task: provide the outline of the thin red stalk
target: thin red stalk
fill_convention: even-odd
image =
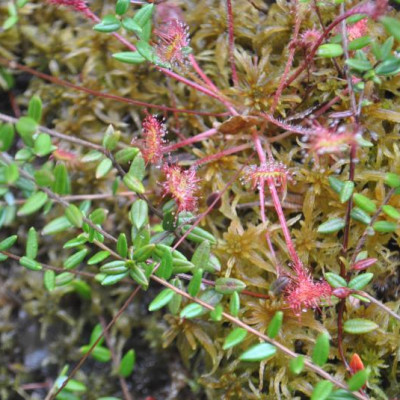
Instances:
[[[97,97],[107,98],[119,102],[140,106],[179,113],[209,116],[219,116],[221,117],[229,115],[229,113],[212,113],[192,110],[182,109],[160,105],[148,103],[123,97],[97,91],[78,85],[73,84],[69,82],[35,70],[26,66],[17,63],[13,61],[10,61],[0,57],[0,63],[14,69],[16,69],[27,72],[42,79],[49,81],[55,84],[81,91],[88,93]]]
[[[281,128],[294,133],[305,135],[311,135],[315,134],[314,130],[308,129],[301,126],[292,125],[285,122],[279,119],[274,118],[273,116],[265,113],[260,113],[259,116],[264,119],[273,124]]]
[[[275,185],[274,180],[271,176],[266,179],[273,203],[278,217],[288,250],[291,259],[295,270],[298,271],[302,270],[303,268],[302,264],[296,251],[292,240],[290,234],[280,201]],[[253,135],[253,139],[258,156],[261,164],[266,163],[266,157],[260,139],[258,135]]]
[[[295,0],[294,4],[295,24],[293,32],[293,36],[288,46],[289,50],[289,55],[285,67],[284,72],[282,76],[277,90],[274,96],[273,104],[272,105],[270,111],[271,114],[275,114],[274,113],[278,104],[279,99],[283,91],[284,84],[286,81],[291,67],[293,63],[296,48],[294,44],[296,40],[297,41],[300,29],[301,21],[300,17],[298,13],[298,0]]]
[[[234,85],[234,86],[238,86],[239,82],[239,81],[236,68],[234,56],[234,21],[232,8],[232,4],[231,0],[226,0],[227,10],[228,35],[228,48],[230,64],[231,68],[232,78]]]
[[[197,61],[192,53],[189,56],[189,60],[192,66],[201,79],[213,90],[217,93],[219,92],[219,90],[211,80],[211,79],[207,77],[207,76],[201,68],[197,62]]]
[[[228,155],[237,153],[244,150],[252,147],[252,145],[250,144],[244,144],[226,149],[215,154],[210,155],[196,161],[193,165],[196,166],[202,165],[216,160],[224,157]]]
[[[170,152],[193,143],[195,143],[203,140],[214,135],[219,132],[214,128],[213,128],[204,132],[181,141],[170,145],[163,148],[163,152]]]

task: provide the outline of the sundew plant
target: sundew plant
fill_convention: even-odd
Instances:
[[[400,18],[397,1],[301,0],[147,0],[8,0],[0,4],[0,336],[0,395],[1,399],[115,400],[230,399],[393,400],[400,397],[400,298],[400,134]]]

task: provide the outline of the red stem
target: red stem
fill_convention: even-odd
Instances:
[[[214,128],[194,136],[181,141],[170,145],[163,148],[163,152],[170,152],[193,143],[195,143],[203,140],[214,135],[219,132]]]
[[[234,58],[234,21],[233,16],[232,5],[231,0],[226,0],[227,8],[228,35],[228,49],[231,69],[234,86],[238,86],[239,82]]]
[[[295,18],[295,23],[292,40],[290,42],[288,46],[290,50],[289,49],[289,54],[288,58],[283,75],[282,75],[279,86],[274,96],[273,104],[272,105],[270,111],[271,114],[275,114],[274,113],[278,104],[279,99],[283,91],[284,85],[285,83],[294,59],[296,48],[294,44],[298,37],[300,29],[301,20],[298,14],[298,0],[295,0],[294,8]]]

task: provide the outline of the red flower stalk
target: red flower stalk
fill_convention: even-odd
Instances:
[[[163,184],[164,192],[163,196],[171,195],[178,205],[178,213],[185,211],[194,211],[197,207],[197,199],[194,194],[198,189],[198,184],[199,180],[196,176],[195,168],[192,168],[185,170],[176,165],[166,165],[162,168],[167,180]]]
[[[282,192],[286,192],[287,181],[292,179],[288,169],[282,162],[278,162],[269,160],[261,164],[260,166],[252,165],[248,167],[244,170],[245,174],[244,181],[250,181],[253,189],[262,185],[268,178],[272,178],[276,187],[280,189]]]
[[[164,142],[163,138],[166,133],[166,128],[164,123],[159,121],[155,115],[149,115],[142,121],[142,134],[144,138],[144,144],[141,150],[144,159],[146,163],[153,163],[153,164],[161,162],[163,154],[162,146]]]
[[[160,39],[156,49],[157,54],[163,63],[169,64],[172,66],[179,66],[183,64],[187,61],[188,53],[188,49],[190,41],[188,32],[189,28],[184,22],[176,19],[173,19],[166,23],[164,27],[160,29],[157,29],[156,33]]]
[[[94,21],[97,22],[97,18],[96,17],[89,8],[83,0],[47,0],[48,3],[58,5],[65,6],[70,8],[77,12],[82,13],[85,17]]]
[[[315,282],[309,273],[304,268],[300,269],[296,268],[297,276],[292,277],[292,282],[285,288],[286,299],[293,310],[297,314],[306,309],[318,307],[322,299],[329,299],[332,293],[332,287],[325,281],[321,281]]]

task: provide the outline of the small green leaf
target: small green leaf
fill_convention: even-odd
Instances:
[[[350,198],[352,195],[354,188],[354,182],[350,181],[345,181],[342,188],[340,192],[340,202],[343,203],[347,202]]]
[[[103,208],[98,208],[89,214],[89,218],[94,224],[99,225],[103,224],[107,217],[108,210],[107,210]]]
[[[215,282],[215,290],[220,293],[225,294],[231,294],[236,291],[241,292],[244,288],[245,290],[246,285],[245,283],[237,279],[231,278],[218,278]]]
[[[171,277],[173,269],[173,259],[172,254],[170,249],[168,248],[165,252],[164,250],[161,260],[160,265],[156,272],[156,275],[161,278],[168,280]],[[201,274],[200,276],[200,285],[201,283]],[[194,279],[193,277],[192,280]],[[194,286],[193,289],[194,291]]]
[[[34,213],[40,209],[46,202],[48,198],[48,196],[45,192],[38,191],[30,196],[26,202],[22,206],[18,211],[17,214],[19,216],[26,216]]]
[[[194,264],[196,268],[204,268],[208,263],[210,256],[210,242],[208,241],[203,241],[197,248],[194,253],[192,257],[191,262]]]
[[[121,15],[125,14],[128,10],[130,5],[130,0],[117,0],[116,6],[115,7],[115,11],[117,15]]]
[[[325,380],[318,382],[313,391],[311,396],[311,400],[326,400],[331,393],[333,389],[333,383],[329,381]]]
[[[137,50],[140,54],[140,55],[150,62],[155,63],[156,59],[156,55],[155,50],[148,42],[141,40],[136,43],[136,46]]]
[[[322,224],[318,227],[317,232],[320,233],[331,233],[336,232],[340,230],[345,227],[345,222],[343,218],[333,218]]]
[[[373,273],[366,273],[358,275],[349,282],[348,287],[354,290],[360,290],[364,288],[372,279],[373,277]]]
[[[129,174],[126,174],[123,179],[124,184],[128,187],[127,188],[131,190],[136,193],[143,194],[145,190],[143,185],[141,181],[134,176]]]
[[[53,191],[58,194],[62,195],[66,195],[71,193],[71,186],[70,179],[68,173],[67,166],[63,163],[58,163],[54,169],[54,178],[55,178],[53,186]]]
[[[101,21],[101,22],[95,25],[94,25],[93,29],[99,32],[105,33],[109,33],[117,31],[120,28],[121,24],[119,20],[113,15],[109,15],[105,16]]]
[[[346,287],[347,285],[347,283],[345,279],[338,275],[337,274],[328,272],[329,273],[325,273],[325,278],[330,285],[335,288],[342,287]]]
[[[45,133],[40,133],[37,137],[34,142],[34,151],[36,155],[42,157],[47,155],[52,152],[55,148],[52,145],[51,139],[50,135],[49,135]]]
[[[221,304],[217,304],[214,309],[210,312],[210,316],[213,321],[221,321],[223,312],[223,308]]]
[[[383,205],[382,207],[382,211],[391,218],[399,220],[400,218],[400,211],[399,211],[394,207],[390,205]]]
[[[400,186],[400,177],[398,174],[392,173],[387,173],[385,176],[385,181],[384,179],[385,184],[393,188],[396,188]]]
[[[247,335],[247,331],[245,329],[238,327],[240,328],[236,328],[231,332],[229,334],[226,338],[223,345],[223,350],[227,350],[239,344],[244,340]]]
[[[126,237],[127,236],[123,233],[121,233],[118,238],[117,245],[117,251],[119,255],[123,258],[126,258],[128,253],[128,245]]]
[[[107,128],[105,134],[103,138],[103,147],[110,151],[114,150],[117,146],[120,138],[120,131],[116,130],[114,130],[113,126],[110,124]]]
[[[110,361],[111,359],[111,354],[110,350],[104,347],[97,345],[93,350],[91,354],[92,357],[97,361],[106,363]],[[88,353],[91,347],[91,345],[87,345],[85,346],[81,346],[80,351],[84,354]]]
[[[164,290],[160,292],[150,304],[148,308],[150,312],[160,309],[169,303],[171,300],[175,292],[171,289],[164,289]]]
[[[7,152],[11,147],[13,143],[15,135],[14,127],[15,126],[9,123],[8,123],[0,126],[0,151],[4,151]]]
[[[253,346],[242,354],[239,358],[241,361],[254,362],[262,361],[267,359],[272,356],[276,353],[276,347],[268,343],[260,343],[258,344]]]
[[[351,52],[352,51],[361,49],[367,46],[371,43],[371,37],[367,35],[368,36],[363,36],[355,39],[350,42],[349,41],[348,48]]]
[[[100,267],[100,271],[108,275],[117,275],[125,273],[129,269],[125,266],[126,262],[122,260],[116,260],[108,263]]]
[[[151,20],[154,10],[154,4],[147,4],[143,6],[142,5],[141,9],[136,12],[133,19],[136,24],[143,28],[147,22]]]
[[[10,236],[0,242],[0,251],[4,251],[9,249],[9,248],[13,246],[16,241],[18,237],[17,235],[13,235],[11,236]]]
[[[136,227],[137,230],[139,230],[147,223],[148,219],[148,206],[145,200],[139,199],[133,203],[130,211],[130,215],[132,224]]]
[[[72,269],[78,266],[83,260],[86,256],[89,251],[89,250],[85,248],[73,254],[64,261],[63,265],[65,269]]]
[[[131,375],[132,372],[134,368],[136,357],[135,351],[132,349],[125,354],[121,360],[119,367],[119,375],[124,377],[126,378]]]
[[[133,160],[140,151],[138,148],[134,147],[128,147],[118,151],[115,155],[115,158],[118,163],[123,164]]]
[[[31,227],[28,232],[27,238],[26,249],[26,256],[30,259],[34,260],[36,258],[38,250],[38,244],[37,233],[34,227]]]
[[[377,209],[377,208],[374,202],[367,197],[358,193],[357,193],[353,195],[353,199],[356,205],[366,212],[369,213],[375,213]]]
[[[235,292],[232,293],[230,297],[230,305],[229,303],[230,308],[230,312],[232,316],[237,317],[239,313],[240,307],[240,298],[239,293],[235,291]]]
[[[73,226],[68,220],[65,216],[63,216],[57,218],[45,225],[45,226],[42,230],[42,235],[51,235],[62,232],[72,227]]]
[[[46,270],[43,277],[44,286],[49,292],[54,290],[56,286],[55,282],[56,276],[54,271],[50,270]]]
[[[75,277],[73,273],[68,272],[64,272],[57,275],[55,281],[56,286],[63,286],[69,284]]]
[[[350,215],[353,219],[366,225],[368,225],[371,221],[371,217],[364,211],[360,208],[356,207],[354,207],[351,211]]]
[[[141,182],[143,179],[145,175],[146,166],[143,157],[140,152],[139,152],[133,160],[129,169],[128,174],[134,177]]]
[[[323,366],[325,364],[328,359],[330,346],[329,341],[329,334],[325,332],[322,332],[318,337],[312,353],[312,360],[315,364],[319,366]]]
[[[37,262],[28,258],[29,257],[22,256],[19,261],[22,266],[28,269],[35,271],[41,270],[42,268],[42,266]]]
[[[111,171],[112,167],[112,161],[108,158],[106,158],[101,161],[97,167],[95,173],[96,179],[99,179],[105,176]]]
[[[384,26],[385,30],[397,40],[400,41],[400,21],[396,18],[385,16],[381,18],[380,19],[380,23],[381,21]]]
[[[88,265],[94,265],[99,263],[105,260],[111,254],[107,251],[103,250],[104,251],[100,251],[91,257],[87,262]]]
[[[346,60],[346,64],[353,70],[360,72],[365,72],[370,70],[371,68],[372,70],[372,65],[369,60],[362,60],[353,58],[349,58],[351,59]]]
[[[34,120],[38,123],[40,123],[42,116],[42,102],[39,96],[35,95],[30,99],[28,107],[28,117],[32,118]]]
[[[83,221],[83,217],[82,213],[78,207],[73,204],[70,204],[65,210],[65,215],[69,222],[74,226],[79,228],[82,227]]]
[[[131,278],[145,289],[148,287],[149,283],[148,278],[146,274],[143,270],[142,268],[135,264],[131,266],[130,273]]]
[[[375,68],[375,73],[378,75],[385,76],[396,75],[400,70],[400,61],[398,58],[392,57],[394,58],[387,59],[385,60]]]
[[[89,344],[92,345],[95,343],[102,334],[103,330],[101,324],[96,324],[91,333]],[[97,346],[101,346],[105,339],[104,336],[100,339],[100,340]]]
[[[124,52],[114,53],[112,57],[121,62],[129,64],[134,64],[134,65],[143,63],[143,62],[147,60],[137,51],[133,52]]]
[[[108,286],[116,284],[118,282],[123,279],[127,276],[129,272],[127,271],[125,272],[120,274],[112,275],[108,275],[101,281],[101,285],[104,286]]]
[[[196,243],[201,243],[205,240],[207,240],[212,244],[216,244],[217,241],[213,235],[203,229],[196,226],[186,237],[190,240]],[[191,227],[190,225],[186,225],[182,227],[182,233],[185,234]]]
[[[317,55],[321,57],[328,58],[332,58],[341,56],[343,53],[343,49],[341,45],[333,43],[330,43],[326,44],[320,45],[317,51]]]
[[[388,221],[378,221],[373,224],[373,229],[378,232],[385,233],[395,232],[398,228],[398,227],[397,223]]]
[[[83,163],[87,163],[96,161],[100,160],[103,156],[103,153],[100,152],[96,150],[92,150],[90,151],[84,156],[83,156],[81,160]]]
[[[365,319],[357,318],[359,319],[353,319],[347,320],[344,324],[344,331],[351,334],[361,334],[370,332],[378,328],[379,326],[375,323],[372,321]]]
[[[283,312],[281,311],[277,311],[272,319],[268,325],[267,334],[271,339],[274,339],[278,334],[282,325],[283,319]]]
[[[31,147],[34,145],[33,136],[36,131],[38,126],[37,122],[33,119],[29,117],[20,117],[15,126],[17,131],[20,135],[26,145]]]
[[[9,185],[14,183],[18,180],[19,176],[19,171],[18,166],[14,163],[10,163],[12,164],[7,165],[4,173],[7,184],[9,184]]]
[[[155,248],[155,246],[154,244],[150,244],[145,246],[144,246],[137,250],[135,252],[133,255],[133,260],[140,262],[144,262],[150,257],[153,252]]]
[[[143,30],[141,26],[140,26],[135,22],[133,18],[132,18],[127,17],[122,20],[122,24],[123,28],[129,31],[131,31],[137,34],[137,35],[141,35]],[[143,57],[143,61],[145,60]]]
[[[347,383],[350,391],[357,391],[361,389],[366,383],[368,378],[368,371],[369,370],[363,369],[356,373],[351,377]]]
[[[289,367],[292,373],[296,374],[297,375],[301,373],[304,367],[304,355],[300,355],[295,358],[293,358],[290,362]]]
[[[200,304],[194,303],[192,303],[188,305],[180,312],[180,318],[184,318],[189,319],[194,318],[202,314],[203,314],[204,309]]]

